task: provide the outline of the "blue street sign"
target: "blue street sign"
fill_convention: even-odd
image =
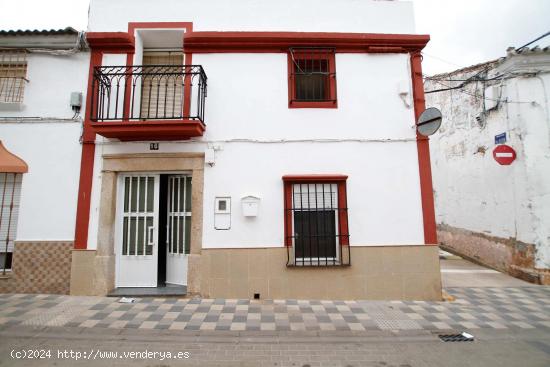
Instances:
[[[506,134],[505,132],[497,135],[495,135],[495,144],[502,144],[506,143]]]

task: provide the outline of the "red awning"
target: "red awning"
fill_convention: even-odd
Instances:
[[[0,140],[0,173],[24,173],[28,172],[28,167],[26,163],[20,158],[7,150]]]

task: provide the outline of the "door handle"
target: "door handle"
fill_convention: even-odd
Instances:
[[[150,246],[154,246],[154,241],[153,236],[154,226],[149,226],[147,230],[148,230],[148,243],[146,243]]]

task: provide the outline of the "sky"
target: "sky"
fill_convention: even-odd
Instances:
[[[417,33],[429,34],[432,39],[424,51],[423,72],[429,75],[453,70],[505,56],[507,48],[511,46],[518,47],[534,39],[550,30],[550,0],[412,0],[414,4]],[[85,30],[87,24],[88,0],[0,0],[0,29],[36,29],[63,28],[69,25],[79,30]],[[550,45],[550,36],[538,43],[542,46]]]

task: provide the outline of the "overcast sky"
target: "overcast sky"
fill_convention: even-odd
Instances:
[[[550,30],[550,0],[414,0],[417,32],[431,34],[431,40],[425,51],[423,70],[427,75],[452,70],[504,56],[506,48],[510,46],[518,47],[534,39]],[[62,28],[70,26],[83,31],[87,24],[88,0],[0,0],[0,29],[29,29]],[[542,46],[550,45],[550,36],[540,42]]]

